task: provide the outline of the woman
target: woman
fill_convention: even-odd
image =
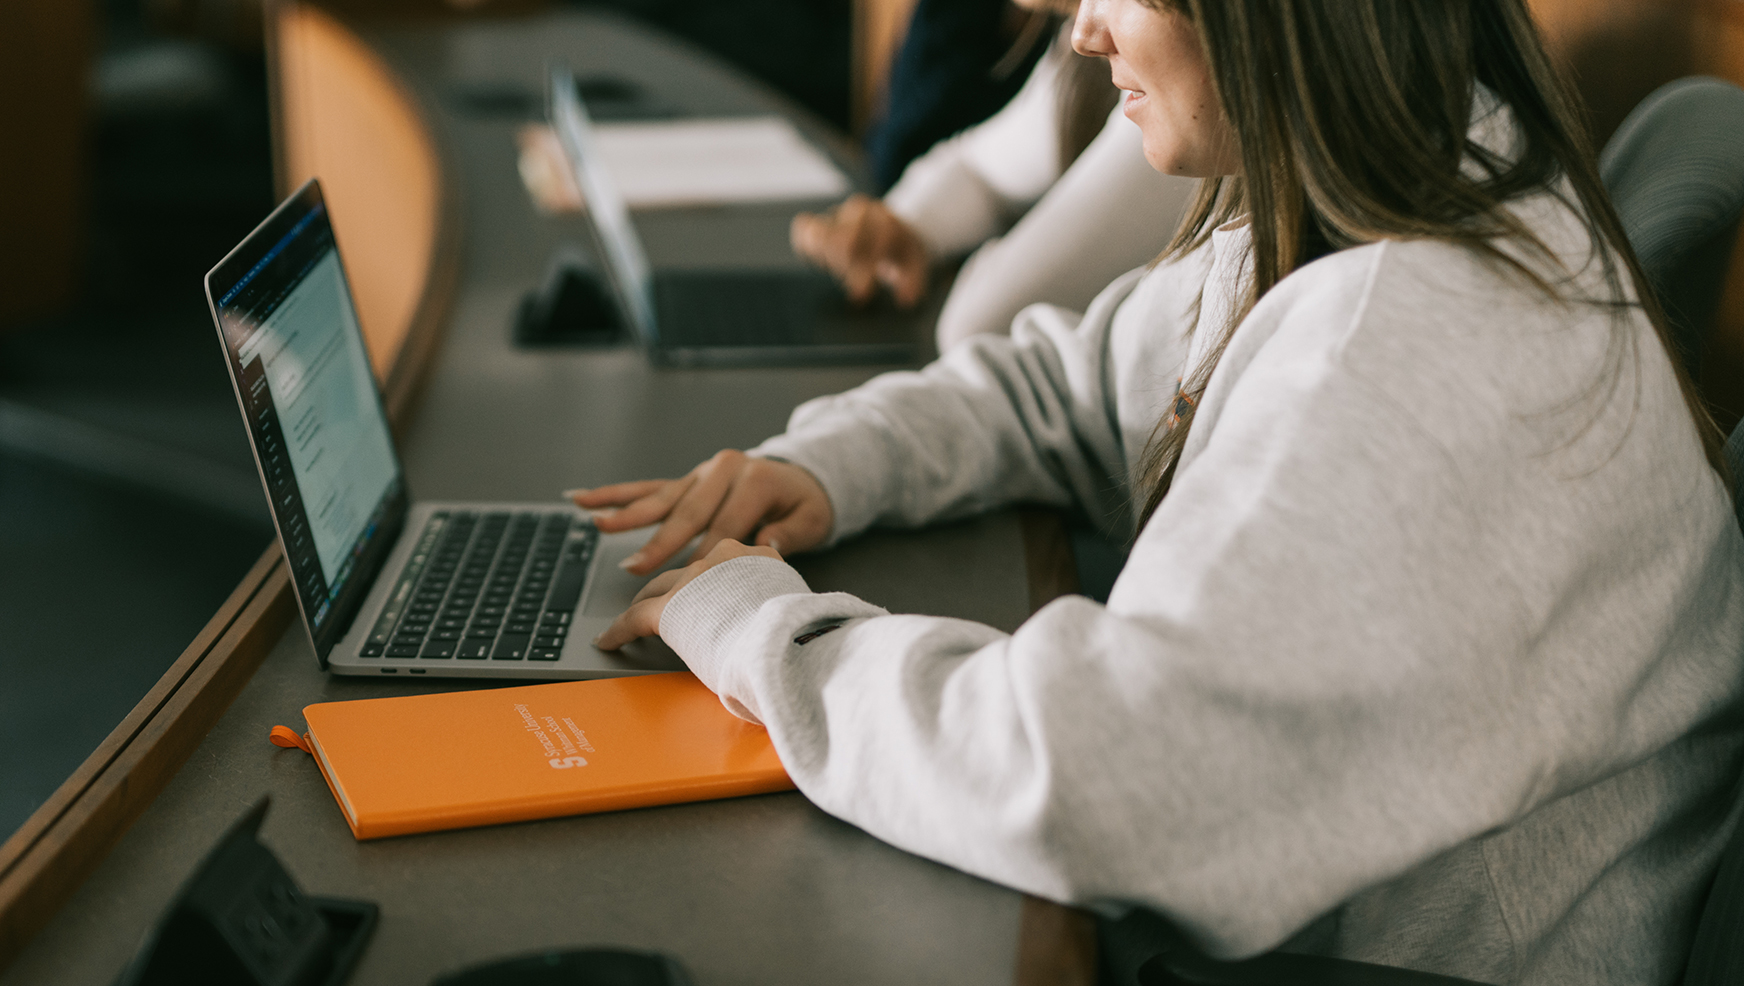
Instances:
[[[940,311],[935,334],[941,353],[979,333],[1006,333],[1019,309],[1040,301],[1080,310],[1113,278],[1157,255],[1191,199],[1197,182],[1157,174],[1145,164],[1136,127],[1110,111],[1115,95],[1103,64],[1073,53],[1063,32],[1043,55],[1017,95],[993,117],[942,142],[910,164],[882,201],[856,195],[825,215],[796,215],[791,233],[795,251],[832,271],[853,299],[866,301],[882,283],[901,306],[914,305],[925,291],[932,263],[968,255]],[[1020,0],[1020,6],[1070,10],[1073,4],[1049,0]]]
[[[644,571],[701,531],[703,559],[655,580],[600,644],[658,631],[735,712],[764,721],[791,776],[812,801],[894,844],[1036,894],[1111,909],[1138,905],[1164,914],[1220,956],[1288,947],[1503,983],[1675,983],[1712,864],[1734,822],[1731,793],[1742,762],[1744,547],[1716,461],[1718,439],[1681,376],[1520,0],[1182,0],[1086,0],[1075,28],[1078,49],[1107,57],[1155,168],[1213,179],[1162,261],[1112,284],[1082,317],[1031,309],[1007,339],[981,339],[919,373],[890,375],[798,409],[788,431],[751,455],[722,454],[682,480],[610,487],[578,497],[608,531],[665,520],[636,563]],[[916,524],[1020,500],[1076,507],[1137,539],[1106,607],[1066,596],[1008,635],[964,621],[891,615],[849,596],[812,594],[768,546],[804,551],[879,523]]]

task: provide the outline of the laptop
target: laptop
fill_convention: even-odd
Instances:
[[[574,679],[683,669],[682,662],[659,641],[643,641],[619,653],[601,652],[590,643],[630,602],[642,582],[616,565],[649,537],[647,531],[603,536],[573,504],[414,502],[410,494],[373,374],[320,185],[311,178],[205,276],[206,293],[306,629],[323,668],[337,674],[539,679]]]
[[[570,70],[556,66],[550,70],[549,118],[588,206],[585,213],[624,319],[656,362],[678,365],[723,365],[819,363],[911,363],[919,356],[918,320],[881,301],[860,308],[851,304],[830,275],[789,256],[780,265],[743,258],[727,247],[719,266],[652,267],[625,200],[597,147],[596,133]],[[788,217],[771,211],[766,219],[781,226],[773,234],[785,244]]]

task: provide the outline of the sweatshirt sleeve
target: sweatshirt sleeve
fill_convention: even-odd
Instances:
[[[1038,62],[1018,94],[994,116],[941,142],[910,163],[883,199],[892,212],[912,226],[935,258],[958,257],[1005,230],[1015,218],[1041,197],[1060,174],[1055,80],[1067,49],[1056,41]]]
[[[937,321],[938,348],[943,353],[974,334],[1008,333],[1018,312],[1029,304],[1044,303],[1083,311],[1102,288],[1123,273],[1154,260],[1168,243],[1199,186],[1198,180],[1160,174],[1144,158],[1141,131],[1116,108],[1095,140],[1005,235],[988,241],[970,256],[957,275]]]
[[[1662,384],[1643,397],[1626,447],[1582,475],[1493,439],[1510,410],[1469,406],[1465,420],[1431,425],[1326,347],[1295,348],[1284,339],[1260,351],[1233,385],[1137,543],[1106,607],[1077,596],[1055,600],[1012,634],[954,619],[876,613],[852,597],[765,594],[733,604],[745,617],[734,631],[674,646],[767,727],[794,782],[818,806],[899,847],[1026,891],[1063,901],[1140,903],[1172,916],[1219,954],[1249,954],[1270,947],[1351,896],[1659,750],[1730,699],[1692,685],[1738,663],[1708,640],[1721,612],[1736,622],[1738,535],[1671,387]],[[723,565],[691,582],[666,611],[674,624],[724,610],[736,576]],[[1388,385],[1408,392],[1427,378],[1403,373]],[[1422,317],[1402,304],[1391,315]]]
[[[1018,502],[1084,507],[1105,530],[1130,531],[1126,460],[1109,363],[1110,323],[1144,272],[1136,270],[1105,289],[1084,316],[1047,306],[1033,306],[1016,319],[1011,337],[980,337],[920,371],[884,374],[852,391],[807,402],[794,411],[787,430],[749,453],[793,462],[811,471],[827,492],[835,515],[830,544],[877,524],[908,528]],[[1156,332],[1182,334],[1181,326],[1158,325]]]

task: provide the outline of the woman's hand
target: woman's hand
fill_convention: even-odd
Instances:
[[[789,234],[795,252],[829,270],[840,280],[848,297],[855,303],[867,302],[879,282],[889,287],[898,305],[905,308],[917,303],[926,286],[929,261],[926,248],[914,230],[878,200],[855,194],[827,214],[800,213],[794,217]]]
[[[764,556],[780,560],[779,552],[769,547],[750,547],[733,540],[720,540],[705,556],[681,569],[665,572],[653,579],[637,594],[632,603],[593,643],[602,650],[615,650],[638,638],[658,635],[662,615],[667,604],[680,589],[707,570],[730,559],[750,555]]]
[[[775,548],[778,557],[822,545],[833,526],[833,511],[824,489],[808,471],[792,464],[748,456],[737,450],[724,450],[679,479],[630,482],[569,493],[576,504],[592,513],[597,528],[608,534],[644,527],[657,522],[661,525],[643,548],[623,561],[624,569],[639,576],[654,571],[699,533],[703,537],[691,560],[702,558],[726,538]]]

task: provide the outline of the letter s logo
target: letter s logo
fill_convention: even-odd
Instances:
[[[550,766],[555,769],[564,769],[588,765],[586,759],[580,756],[571,756],[563,758],[553,758],[548,761]]]

